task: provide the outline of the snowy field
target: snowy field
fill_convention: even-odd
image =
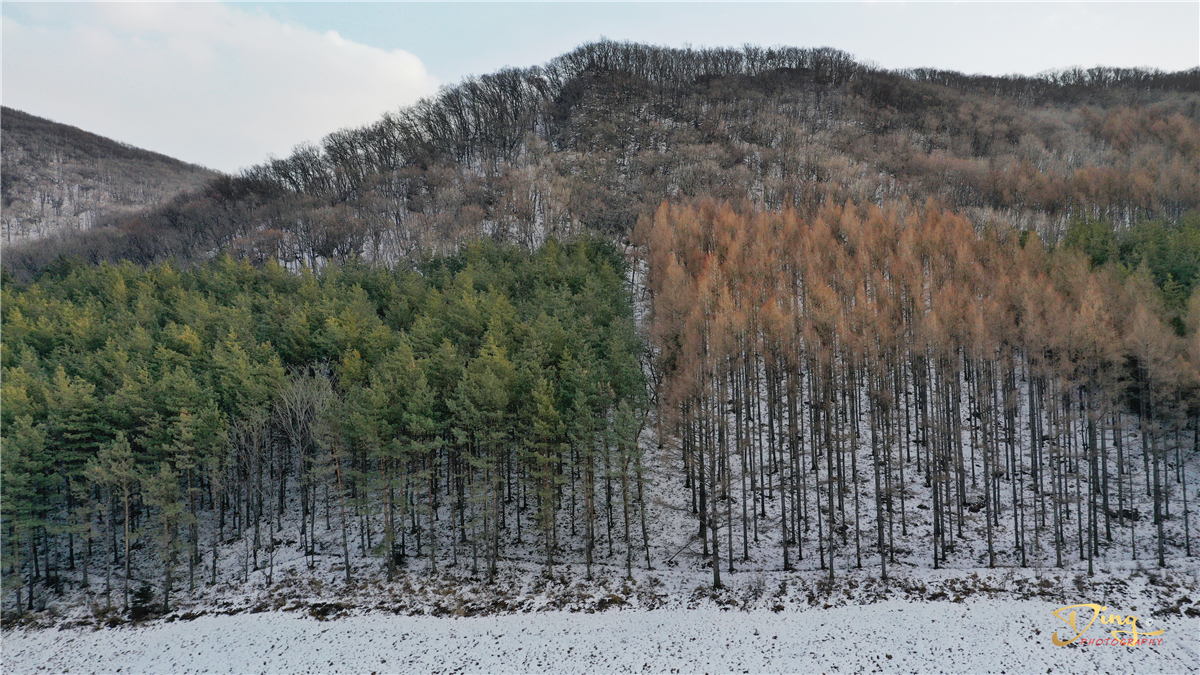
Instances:
[[[68,672],[172,673],[343,672],[383,673],[516,672],[958,672],[983,673],[1103,672],[1180,673],[1200,671],[1200,620],[1177,617],[1140,619],[1139,629],[1164,631],[1160,644],[1137,647],[1052,646],[1050,633],[1069,628],[1050,613],[1057,605],[1045,601],[977,599],[962,603],[887,601],[880,603],[798,611],[628,610],[593,613],[546,612],[465,618],[400,616],[368,614],[327,621],[287,612],[211,616],[134,628],[5,631],[2,666],[5,673]],[[1100,639],[1108,635],[1098,621],[1084,636]]]

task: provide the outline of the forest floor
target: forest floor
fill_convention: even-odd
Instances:
[[[1114,521],[1112,542],[1103,541],[1091,577],[1080,554],[1078,524],[1070,520],[1060,568],[1049,532],[1030,545],[1027,567],[1021,567],[1006,518],[995,527],[996,568],[988,568],[983,513],[965,513],[965,531],[941,569],[933,569],[927,546],[931,522],[927,493],[918,482],[910,484],[906,534],[897,522],[885,581],[873,540],[874,504],[864,500],[856,519],[864,529],[857,543],[853,527],[837,545],[833,578],[821,563],[810,531],[792,571],[783,571],[776,501],[766,500],[757,535],[739,526],[720,529],[721,588],[714,588],[711,558],[704,556],[683,485],[666,458],[647,467],[649,565],[635,519],[629,575],[619,507],[612,531],[601,526],[592,579],[587,579],[579,535],[569,536],[569,522],[562,522],[562,543],[552,577],[545,576],[544,553],[526,512],[524,543],[505,538],[495,578],[488,578],[482,545],[474,559],[469,543],[450,547],[450,530],[439,533],[437,573],[432,572],[428,556],[410,557],[389,583],[378,545],[380,523],[371,525],[376,542],[369,542],[358,518],[346,519],[352,582],[347,583],[337,511],[318,514],[316,554],[306,557],[296,544],[300,534],[294,514],[275,526],[273,560],[250,549],[248,532],[219,546],[217,583],[211,581],[211,552],[201,548],[202,562],[190,580],[186,564],[176,566],[170,612],[152,612],[137,622],[121,611],[123,582],[116,566],[106,601],[104,564],[94,559],[86,589],[78,569],[64,574],[61,595],[39,584],[35,610],[6,619],[0,663],[4,672],[585,672],[600,671],[695,672],[845,671],[1042,672],[1200,672],[1200,559],[1186,556],[1180,517],[1167,521],[1167,567],[1156,565],[1156,529],[1143,520],[1133,530]],[[1053,646],[1051,633],[1073,634],[1054,609],[1090,603],[1138,620],[1138,631],[1162,631],[1157,643],[1134,647]],[[161,564],[135,551],[131,589],[161,586]],[[1105,639],[1115,627],[1096,621],[1084,637]],[[1194,459],[1187,464],[1188,484],[1200,476]],[[1078,608],[1081,631],[1093,610]]]

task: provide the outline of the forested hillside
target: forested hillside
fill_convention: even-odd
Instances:
[[[0,195],[3,201],[2,234],[0,242],[7,250],[15,244],[29,243],[50,237],[69,236],[107,221],[111,218],[158,205],[181,193],[198,189],[217,176],[215,172],[155,153],[135,148],[82,130],[5,107],[0,113]]]
[[[919,554],[934,568],[963,555],[985,565],[1062,565],[1077,555],[1092,573],[1094,558],[1123,548],[1137,560],[1135,529],[1149,514],[1159,566],[1174,546],[1191,553],[1188,490],[1196,490],[1196,396],[1200,381],[1200,293],[1192,297],[1186,343],[1163,321],[1160,295],[1145,271],[1121,278],[1112,267],[1092,271],[1089,260],[1070,249],[1047,253],[1036,235],[993,229],[978,232],[968,220],[938,208],[827,206],[809,221],[789,211],[741,213],[706,201],[699,208],[663,206],[639,234],[649,248],[654,340],[659,358],[659,421],[678,442],[702,536],[710,527],[713,582],[718,585],[722,539],[729,546],[728,569],[733,572],[735,555],[748,559],[751,521],[756,537],[769,499],[779,515],[762,526],[778,528],[784,569],[807,555],[833,576],[835,557],[878,565],[883,579],[897,559],[895,538],[926,524]],[[931,518],[913,519],[912,495],[927,493]],[[1168,537],[1165,527],[1172,511],[1184,522]],[[1131,505],[1149,497],[1152,515]]]
[[[792,207],[807,215],[828,200],[864,203],[935,197],[978,222],[1038,231],[1045,241],[1057,241],[1073,219],[1091,217],[1120,229],[1154,217],[1172,224],[1198,204],[1200,173],[1200,69],[1174,73],[1106,68],[1000,78],[923,70],[896,72],[869,67],[834,49],[672,49],[625,43],[590,43],[541,66],[474,77],[364,128],[345,129],[235,176],[214,180],[201,193],[57,245],[9,251],[4,265],[26,279],[64,253],[87,260],[192,261],[221,248],[253,259],[312,264],[360,255],[370,261],[398,265],[484,235],[535,247],[548,236],[569,237],[586,231],[626,237],[640,216],[651,214],[664,199],[708,198],[747,202],[763,210]]]
[[[713,594],[738,570],[808,573],[826,580],[850,570],[993,568],[1095,571],[1116,564],[1192,567],[1191,511],[1200,494],[1200,73],[1105,69],[997,78],[928,71],[882,72],[831,49],[679,50],[606,42],[586,45],[543,66],[473,78],[365,128],[339,131],[292,154],[77,235],[5,251],[2,304],[4,610],[10,617],[82,588],[101,616],[116,606],[139,617],[182,596],[204,603],[245,588],[273,590],[306,574],[313,594],[385,588],[412,596],[417,575],[434,585],[447,568],[499,588],[506,572],[534,564],[546,578],[668,568],[710,579]]]
[[[548,572],[565,531],[555,525],[569,510],[572,539],[583,521],[589,565],[600,512],[627,516],[641,493],[636,439],[647,402],[622,258],[607,244],[582,242],[563,247],[551,241],[532,257],[510,247],[475,246],[410,273],[356,266],[292,275],[273,263],[259,269],[227,257],[185,272],[168,265],[142,269],[130,265],[77,268],[24,289],[4,288],[4,587],[34,607],[30,584],[62,589],[66,575],[120,594],[129,607],[130,577],[147,581],[144,569],[132,569],[135,547],[149,549],[141,564],[162,570],[160,589],[171,589],[173,572],[190,588],[217,580],[219,546],[227,537],[244,538],[254,570],[270,569],[283,523],[299,527],[298,547],[316,564],[318,528],[327,533],[334,508],[347,584],[351,581],[350,546],[379,555],[390,575],[407,556],[428,556],[435,571],[438,557],[495,573],[504,540],[540,542]],[[350,528],[363,542],[347,542]]]

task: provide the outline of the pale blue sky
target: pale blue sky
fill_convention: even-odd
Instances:
[[[991,74],[1026,73],[1077,65],[1149,66],[1173,71],[1200,65],[1200,2],[946,3],[894,2],[724,3],[552,3],[13,3],[3,4],[3,104],[228,172],[259,162],[269,154],[284,155],[297,143],[316,140],[342,126],[363,124],[469,74],[484,74],[505,66],[538,65],[582,43],[604,37],[676,46],[794,45],[835,47],[890,68],[925,66]]]
[[[891,68],[928,66],[989,74],[1026,73],[1077,65],[1150,66],[1173,70],[1200,65],[1200,3],[1096,2],[545,2],[344,3],[310,2],[302,3],[249,3],[246,7],[318,30],[336,29],[343,37],[379,47],[404,49],[419,56],[433,75],[446,83],[508,65],[521,67],[544,62],[582,43],[602,37],[676,46],[790,45],[806,47],[831,46]]]

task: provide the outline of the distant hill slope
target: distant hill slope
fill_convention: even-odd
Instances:
[[[8,107],[0,109],[0,174],[2,181],[3,214],[1,218],[0,241],[3,246],[40,239],[61,232],[89,229],[106,215],[157,205],[181,193],[197,189],[219,174],[213,171],[153,152],[137,148],[70,126],[34,116]]]

